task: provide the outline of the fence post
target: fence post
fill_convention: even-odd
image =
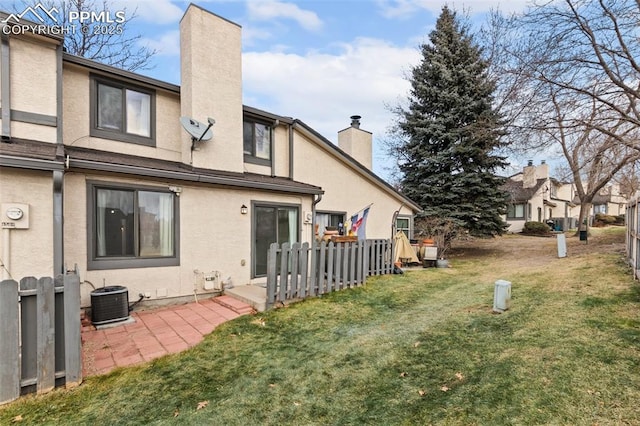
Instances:
[[[36,301],[37,306],[37,391],[39,394],[51,391],[55,386],[55,304],[54,281],[51,277],[42,277],[38,281]]]
[[[356,261],[358,252],[357,251],[358,246],[360,241],[358,241],[351,244],[350,251],[350,260],[349,279],[349,283],[350,287],[354,287],[356,284]]]
[[[299,286],[299,297],[304,298],[307,296],[308,292],[307,288],[308,282],[308,269],[309,247],[309,243],[305,242],[302,246],[300,250],[299,261],[300,281]]]
[[[287,294],[289,294],[288,283],[288,276],[289,274],[288,269],[290,254],[290,247],[289,243],[283,243],[281,249],[280,276],[279,284],[280,283],[279,293],[278,300],[279,301],[284,303],[287,299]]]
[[[82,357],[81,334],[80,311],[80,281],[78,271],[72,274],[66,274],[64,277],[64,323],[65,348],[65,387],[70,388],[79,385],[82,381]]]
[[[328,271],[327,246],[326,241],[321,241],[319,249],[319,264],[317,268],[317,282],[316,291],[315,295],[320,295],[324,293],[326,284],[326,275]]]
[[[277,259],[278,243],[272,243],[269,248],[267,259],[267,307],[273,306],[275,302],[277,283],[277,266],[276,268]]]
[[[311,296],[317,294],[315,289],[316,289],[318,277],[318,252],[317,254],[318,245],[314,238],[314,240],[311,245],[310,273],[309,280],[309,286],[307,294]]]
[[[0,343],[0,392],[0,405],[14,400],[18,398],[20,394],[20,384],[21,372],[19,352],[19,310],[18,283],[13,280],[5,280],[0,282]]]
[[[334,267],[334,244],[332,241],[328,243],[326,257],[327,255],[327,262],[326,271],[327,269],[326,285],[323,292],[328,293],[332,291]]]
[[[34,277],[25,277],[20,280],[19,296],[20,294],[20,305],[21,357],[21,388],[28,386],[37,385],[38,375],[38,313],[37,296],[38,280]]]
[[[334,283],[333,290],[340,290],[343,288],[341,284],[341,280],[343,272],[342,271],[342,258],[344,243],[336,243],[335,248],[335,257],[336,255],[335,264],[334,279]]]
[[[291,247],[290,274],[290,290],[288,294],[288,298],[294,298],[298,296],[299,290],[298,286],[299,284],[298,274],[300,249],[301,249],[300,243],[293,243]]]
[[[357,264],[356,269],[356,284],[360,286],[363,282],[363,265],[365,256],[363,248],[365,244],[365,240],[360,240],[357,244],[357,255],[356,260]]]

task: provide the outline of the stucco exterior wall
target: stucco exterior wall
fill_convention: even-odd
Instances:
[[[280,125],[274,128],[274,152],[272,153],[275,163],[275,176],[288,177],[289,173],[289,125]]]
[[[11,111],[33,113],[53,117],[57,116],[56,87],[56,63],[56,49],[57,45],[53,43],[33,40],[23,36],[12,36],[9,43],[10,57],[9,61],[10,66]],[[56,127],[39,125],[12,120],[11,129],[12,137],[37,140],[54,143],[56,142]]]
[[[156,147],[152,147],[102,138],[90,137],[90,130],[91,123],[90,114],[90,74],[88,70],[69,64],[65,64],[63,75],[63,126],[64,144],[89,148],[173,161],[181,161],[181,137],[183,132],[179,123],[180,111],[179,95],[156,89],[156,113],[155,117],[156,131]]]
[[[82,278],[97,287],[104,285],[122,285],[128,287],[130,298],[134,298],[140,293],[149,295],[151,300],[188,296],[203,293],[201,273],[219,272],[222,280],[230,279],[233,285],[251,284],[251,246],[252,212],[242,216],[240,209],[241,205],[251,206],[252,201],[293,204],[300,205],[300,211],[311,210],[311,197],[292,196],[252,190],[242,190],[183,185],[179,182],[166,182],[155,180],[144,180],[94,174],[68,173],[65,177],[65,262],[70,265],[78,263]],[[101,270],[87,270],[87,235],[89,223],[87,219],[87,180],[150,186],[165,189],[169,185],[182,186],[179,198],[180,232],[180,266]],[[88,284],[82,287],[82,306],[89,306],[92,287]],[[303,235],[310,235],[310,226],[299,224]],[[254,282],[265,281],[257,278]]]
[[[350,127],[338,132],[338,143],[341,149],[370,170],[372,169],[372,134],[359,128]]]
[[[3,259],[8,265],[8,269],[12,278],[18,280],[27,276],[34,276],[38,278],[45,276],[53,276],[53,217],[52,174],[48,172],[40,172],[7,168],[0,168],[0,203],[24,203],[29,205],[29,229],[10,229],[10,259]],[[2,241],[0,238],[0,253],[3,253]]]
[[[402,201],[392,196],[375,184],[301,134],[296,131],[294,145],[294,179],[320,186],[325,190],[322,200],[316,207],[316,211],[345,211],[347,220],[354,214],[369,204],[373,203],[368,216],[366,231],[367,238],[391,238],[393,213],[400,208]],[[401,210],[400,214],[413,215],[412,211],[405,206]]]
[[[241,28],[237,25],[191,4],[180,23],[181,73],[181,115],[190,117],[206,123],[208,117],[215,119],[212,140],[199,144],[199,150],[193,153],[193,165],[197,167],[243,172],[242,124],[243,120],[242,99]],[[183,162],[190,163],[190,139],[186,134],[182,136]]]

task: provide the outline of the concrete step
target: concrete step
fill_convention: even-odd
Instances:
[[[221,305],[241,315],[248,314],[255,312],[253,306],[249,303],[240,299],[232,297],[228,295],[224,295],[213,298],[212,301]]]
[[[254,285],[242,285],[224,290],[225,296],[247,304],[257,311],[262,312],[266,310],[266,288]]]

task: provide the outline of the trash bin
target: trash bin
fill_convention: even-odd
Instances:
[[[497,280],[495,283],[494,294],[494,298],[493,311],[496,312],[501,313],[505,311],[510,308],[511,294],[511,282],[504,280]]]
[[[586,230],[580,230],[579,233],[579,240],[582,241],[587,241],[588,235],[588,231]]]

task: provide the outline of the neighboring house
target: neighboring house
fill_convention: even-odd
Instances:
[[[554,221],[554,229],[566,231],[577,227],[580,209],[580,201],[573,183],[564,183],[549,177],[549,166],[544,162],[536,166],[530,161],[523,171],[508,178],[504,187],[511,197],[506,220],[509,225],[508,232],[521,232],[526,221],[545,222],[550,220]],[[589,213],[591,223],[596,213],[601,213],[616,216],[625,214],[626,196],[620,192],[620,187],[617,183],[606,186],[595,196]]]
[[[545,223],[552,219],[555,230],[567,230],[575,226],[575,219],[578,213],[576,206],[572,201],[575,192],[572,184],[559,182],[549,176],[549,166],[545,162],[536,166],[530,161],[523,171],[508,178],[503,188],[510,196],[507,214],[505,218],[509,225],[508,232],[517,233],[523,230],[525,222],[533,221]]]
[[[593,220],[596,214],[604,214],[614,216],[624,215],[626,210],[626,205],[628,201],[627,196],[620,192],[620,185],[617,183],[613,183],[606,186],[597,193],[593,199],[589,214],[590,219]],[[577,196],[574,199],[574,203],[578,204],[581,202]]]
[[[192,4],[180,21],[181,85],[177,86],[64,53],[60,37],[31,34],[1,34],[1,93],[0,194],[3,234],[2,247],[3,277],[51,276],[77,264],[82,276],[82,306],[89,306],[91,288],[112,285],[125,285],[132,295],[142,294],[157,302],[216,293],[222,281],[235,286],[265,282],[267,247],[273,242],[312,242],[316,223],[319,228],[340,223],[372,202],[367,225],[368,238],[391,238],[393,224],[412,234],[412,219],[419,207],[371,172],[371,134],[359,128],[359,118],[353,116],[351,125],[338,133],[339,148],[301,121],[242,105],[241,27]],[[206,123],[209,116],[215,119],[211,141],[194,142],[180,125],[181,115]],[[17,208],[25,213],[18,219]]]

